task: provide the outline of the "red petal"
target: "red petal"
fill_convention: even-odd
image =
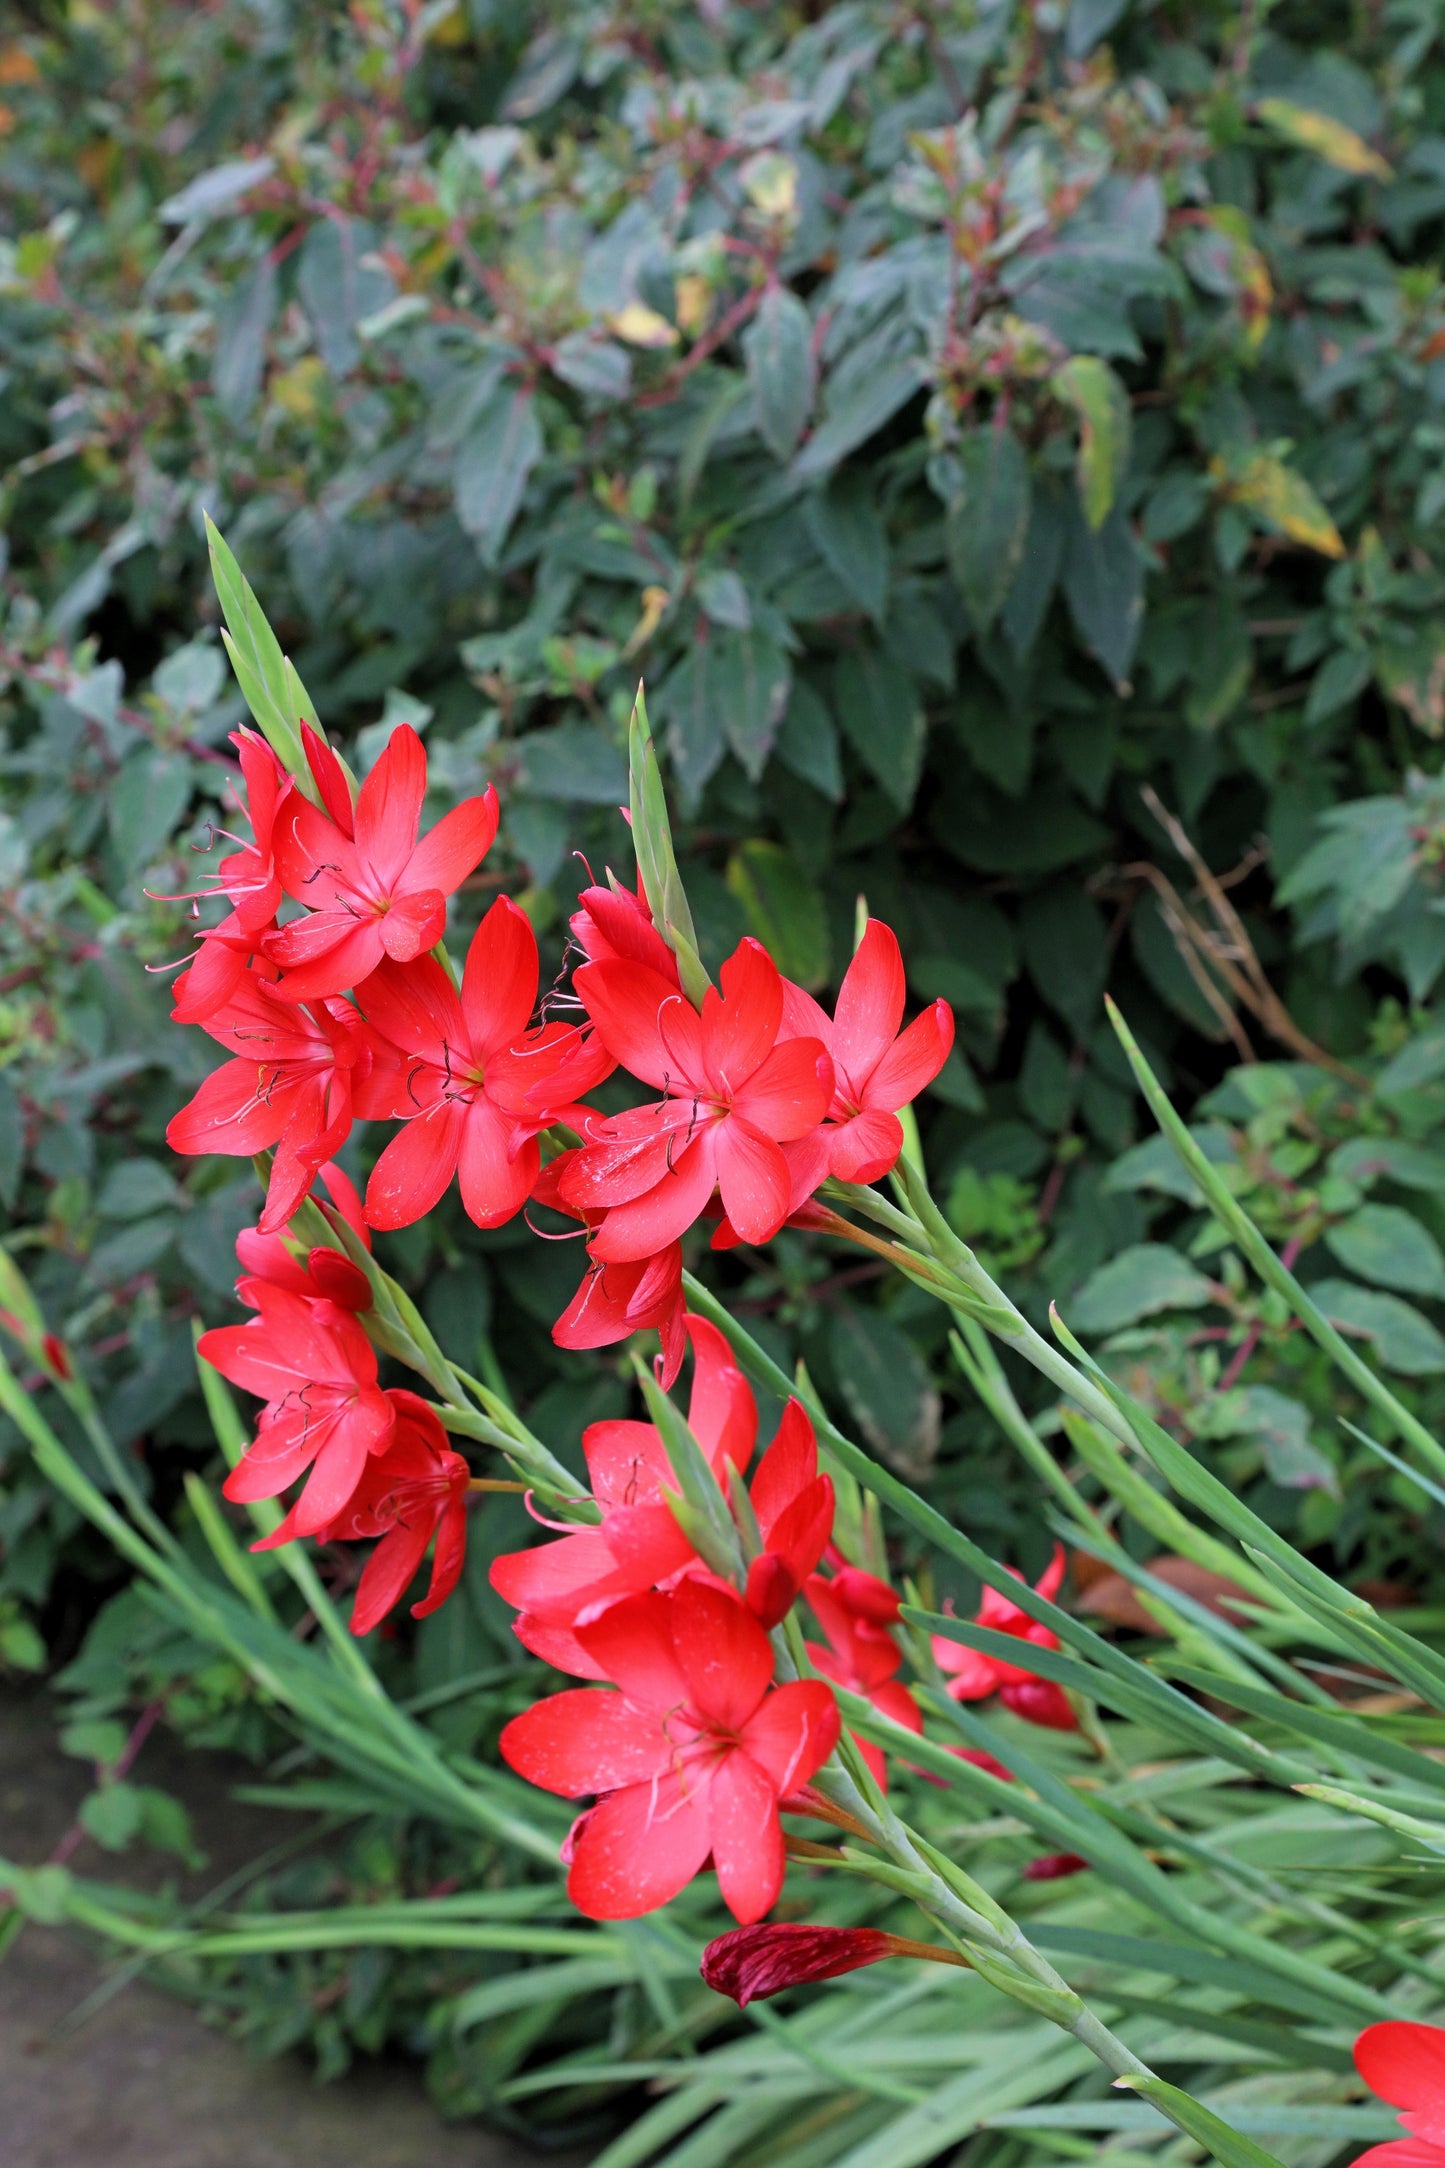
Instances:
[[[446,926],[446,903],[441,891],[434,889],[414,889],[396,896],[378,921],[383,949],[388,957],[399,963],[408,963],[429,951],[444,937]]]
[[[717,1182],[728,1219],[743,1241],[757,1244],[771,1239],[787,1216],[791,1192],[789,1169],[779,1146],[734,1116],[717,1125],[715,1132]]]
[[[504,1601],[543,1620],[571,1622],[593,1593],[601,1593],[616,1574],[616,1562],[600,1529],[584,1529],[526,1550],[494,1557],[489,1570],[490,1583]],[[631,1589],[619,1589],[617,1593],[633,1593]]]
[[[499,818],[499,802],[491,785],[481,797],[468,798],[443,817],[418,843],[402,875],[403,888],[424,887],[438,890],[445,895],[452,894],[483,859],[495,837]]]
[[[501,897],[487,910],[470,945],[463,975],[461,999],[473,1049],[482,1060],[520,1038],[527,1029],[538,994],[538,952],[535,934],[525,914],[509,898]]]
[[[414,1526],[396,1525],[373,1549],[358,1584],[350,1622],[350,1632],[360,1637],[370,1632],[401,1599],[421,1563],[432,1531],[424,1522]]]
[[[1355,2159],[1352,2168],[1445,2168],[1445,2148],[1422,2139],[1406,2138],[1387,2142],[1371,2147]]]
[[[586,1916],[598,1919],[634,1918],[656,1909],[678,1894],[702,1868],[711,1847],[708,1797],[711,1787],[704,1783],[685,1790],[675,1775],[668,1775],[655,1784],[635,1784],[600,1801],[574,1836],[574,1856],[566,1887],[573,1902]]]
[[[338,995],[363,984],[382,960],[384,952],[380,918],[368,917],[359,921],[350,913],[328,913],[309,920],[299,920],[267,937],[267,953],[282,969],[276,988],[279,999],[302,1002]]]
[[[629,963],[585,964],[574,973],[573,985],[613,1059],[655,1089],[666,1089],[667,1082],[700,1085],[701,1078],[678,1079],[674,1060],[663,1038],[659,1018],[663,1006],[681,1004],[683,997],[666,978],[642,965]]]
[[[716,1185],[716,1139],[724,1125],[714,1123],[702,1131],[688,1148],[674,1157],[673,1166],[645,1194],[611,1208],[589,1244],[592,1256],[606,1262],[625,1262],[645,1258],[678,1239],[700,1215]]]
[[[684,1323],[694,1353],[694,1368],[687,1422],[719,1475],[726,1460],[743,1469],[748,1465],[756,1435],[758,1416],[754,1396],[722,1332],[708,1320],[688,1314]]]
[[[748,1756],[768,1774],[779,1797],[788,1796],[810,1780],[835,1748],[841,1731],[837,1702],[827,1684],[820,1679],[788,1682],[769,1693],[747,1722],[741,1739]]]
[[[673,1712],[688,1703],[688,1686],[674,1646],[671,1598],[656,1591],[629,1597],[611,1606],[602,1617],[577,1629],[577,1637],[586,1653],[601,1665],[605,1676],[615,1681],[629,1700],[642,1708]]]
[[[746,1753],[733,1752],[721,1763],[708,1790],[713,1858],[723,1899],[741,1924],[752,1924],[771,1908],[781,1891],[786,1861],[776,1795],[767,1775]]]
[[[831,1062],[821,1042],[811,1039],[796,1039],[779,1043],[742,1090],[734,1095],[733,1108],[754,1130],[781,1143],[800,1138],[824,1119],[833,1089]]]
[[[422,1115],[407,1123],[381,1153],[367,1185],[365,1210],[370,1227],[389,1231],[415,1223],[436,1205],[447,1188],[457,1167],[466,1109],[455,1103],[440,1098]]]
[[[453,1062],[461,1053],[471,1053],[460,999],[441,965],[428,956],[405,968],[390,962],[382,963],[367,980],[361,1002],[368,1023],[389,1042],[408,1053],[430,1058],[440,1068],[446,1068],[449,1048]]]
[[[876,1111],[866,1111],[821,1133],[828,1145],[828,1170],[836,1179],[870,1185],[892,1169],[901,1154],[904,1140],[902,1127],[895,1114]]]
[[[703,1001],[701,1043],[709,1079],[725,1098],[738,1093],[773,1050],[782,1019],[783,991],[777,968],[765,949],[753,937],[746,937],[720,969],[721,994],[710,988]]]
[[[856,1092],[860,1092],[897,1035],[901,1024],[906,990],[904,969],[896,935],[880,921],[870,918],[858,948],[844,976],[835,1009],[832,1051],[836,1064]]]
[[[354,829],[354,807],[351,787],[336,753],[311,725],[302,721],[301,732],[307,762],[327,813],[343,835],[350,839]]]
[[[390,893],[414,851],[427,778],[426,755],[417,732],[404,723],[393,730],[388,745],[361,786],[355,810],[355,838],[357,850],[375,874],[383,892]]]
[[[879,1062],[866,1086],[866,1103],[869,1108],[893,1112],[910,1101],[938,1075],[952,1048],[955,1027],[950,1007],[940,999],[913,1021]]]
[[[568,1690],[541,1701],[509,1722],[500,1734],[500,1752],[508,1765],[533,1784],[566,1797],[611,1791],[623,1786],[644,1783],[670,1766],[674,1751],[657,1713],[636,1708],[619,1692],[585,1688]]]
[[[1402,2108],[1445,2107],[1445,2028],[1412,2021],[1387,2021],[1364,2028],[1354,2044],[1354,2059],[1360,2075],[1372,2092],[1394,2105]]]
[[[291,1091],[267,1089],[266,1078],[274,1073],[253,1058],[227,1061],[205,1078],[190,1102],[169,1121],[165,1137],[172,1150],[185,1154],[213,1152],[249,1156],[276,1144],[290,1110]]]
[[[709,1987],[732,1998],[744,2009],[752,1999],[765,1999],[794,1985],[821,1982],[880,1961],[899,1953],[898,1939],[878,1929],[819,1926],[798,1922],[746,1927],[723,1934],[708,1945],[701,1956],[701,1977]]]
[[[765,1542],[779,1516],[817,1476],[817,1448],[812,1426],[799,1400],[789,1399],[776,1435],[759,1463],[749,1488],[752,1506]]]
[[[484,1097],[479,1095],[463,1112],[458,1163],[459,1181],[464,1208],[474,1223],[483,1229],[499,1226],[514,1217],[527,1201],[538,1170],[541,1155],[535,1139],[525,1140],[513,1156],[511,1147],[517,1129]]]
[[[461,1501],[453,1501],[438,1520],[431,1576],[426,1597],[412,1606],[412,1617],[419,1619],[431,1615],[449,1598],[458,1584],[465,1562],[467,1514]]]
[[[774,1653],[766,1635],[735,1595],[701,1580],[690,1578],[679,1584],[672,1597],[672,1638],[678,1664],[687,1683],[689,1701],[702,1717],[721,1732],[738,1732],[756,1711],[774,1676]]]

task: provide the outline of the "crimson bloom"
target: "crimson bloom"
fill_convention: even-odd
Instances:
[[[637,1917],[669,1901],[713,1858],[723,1899],[740,1923],[755,1922],[772,1906],[781,1888],[786,1860],[778,1801],[809,1779],[829,1756],[839,1736],[838,1710],[828,1687],[816,1679],[773,1686],[773,1651],[765,1633],[733,1594],[690,1577],[669,1594],[654,1592],[616,1602],[577,1636],[617,1692],[583,1687],[550,1697],[511,1721],[501,1733],[501,1752],[510,1766],[534,1784],[565,1796],[603,1794],[574,1833],[567,1891],[582,1913],[599,1920]]]
[[[349,1133],[354,1119],[387,1111],[372,1089],[375,1041],[355,1009],[343,1001],[319,1001],[309,1007],[279,999],[269,984],[248,971],[219,1008],[203,1020],[203,1028],[235,1056],[212,1072],[166,1128],[170,1148],[185,1155],[212,1152],[247,1156],[276,1147],[266,1201],[258,1226],[273,1233],[290,1220],[319,1167],[334,1157]]]
[[[700,1969],[705,1984],[746,2007],[750,2001],[769,1998],[792,1986],[824,1981],[893,1957],[912,1957],[961,1966],[967,1962],[959,1953],[865,1926],[850,1928],[789,1922],[746,1925],[715,1938],[703,1951]]]
[[[277,1496],[309,1468],[312,1472],[290,1518],[294,1535],[312,1535],[338,1517],[354,1495],[369,1456],[382,1452],[393,1437],[395,1407],[377,1384],[377,1354],[353,1314],[330,1300],[310,1301],[288,1289],[259,1282],[254,1291],[258,1315],[243,1325],[213,1329],[201,1336],[197,1351],[227,1379],[265,1401],[254,1438],[222,1486],[227,1497],[243,1504]]]
[[[622,886],[609,874],[609,886],[591,885],[578,895],[579,908],[570,921],[570,929],[589,962],[614,961],[634,962],[651,969],[677,989],[680,984],[676,957],[657,931],[640,884],[637,892]]]
[[[745,1603],[764,1628],[772,1628],[785,1616],[818,1563],[832,1533],[835,1505],[832,1479],[818,1471],[817,1444],[811,1423],[799,1400],[788,1401],[778,1431],[759,1464],[750,1487],[750,1500],[764,1550],[749,1563],[745,1589]]]
[[[1354,2044],[1354,2059],[1361,2078],[1374,2094],[1404,2111],[1399,2120],[1408,2136],[1369,2148],[1355,2163],[1355,2168],[1445,2168],[1445,2028],[1412,2021],[1387,2021],[1364,2028]]]
[[[997,1692],[1004,1705],[1027,1720],[1047,1728],[1066,1730],[1077,1729],[1077,1719],[1064,1691],[1054,1682],[1041,1679],[1024,1666],[964,1647],[942,1635],[932,1636],[933,1657],[945,1675],[946,1691],[959,1701],[981,1700]],[[1043,1649],[1058,1649],[1059,1637],[995,1589],[986,1588],[973,1623]],[[1051,1562],[1034,1589],[1040,1595],[1052,1600],[1062,1582],[1066,1562],[1062,1546],[1056,1545]]]
[[[435,1536],[436,1542],[427,1596],[412,1607],[412,1617],[425,1618],[454,1592],[464,1564],[469,1473],[465,1459],[450,1448],[435,1408],[410,1391],[394,1388],[384,1395],[393,1412],[394,1428],[384,1451],[368,1455],[352,1496],[337,1516],[318,1529],[304,1530],[297,1525],[300,1507],[293,1507],[273,1532],[252,1545],[253,1551],[268,1551],[309,1532],[323,1543],[380,1537],[358,1583],[350,1624],[353,1635],[368,1634],[401,1599]]]
[[[527,1550],[496,1557],[489,1572],[493,1588],[521,1613],[513,1627],[525,1646],[562,1670],[584,1677],[603,1677],[579,1630],[612,1603],[662,1584],[697,1564],[695,1551],[664,1500],[677,1483],[660,1434],[652,1423],[612,1418],[589,1426],[581,1438],[593,1494],[604,1513],[601,1528],[580,1528]],[[726,1492],[729,1466],[744,1470],[752,1453],[757,1423],[756,1402],[722,1334],[706,1320],[688,1316],[685,1322],[695,1359],[687,1422]]]
[[[669,981],[640,963],[604,962],[585,965],[576,972],[574,984],[610,1053],[634,1075],[665,1094],[662,1104],[637,1108],[583,1128],[587,1141],[561,1181],[565,1201],[584,1213],[603,1208],[606,1216],[589,1244],[593,1255],[611,1264],[651,1256],[681,1235],[719,1190],[728,1220],[746,1242],[762,1242],[775,1233],[789,1212],[793,1181],[781,1145],[817,1126],[832,1093],[832,1066],[820,1040],[801,1036],[780,1044],[784,985],[761,944],[746,937],[721,969],[722,992],[709,987],[700,1014]]]
[[[954,1043],[954,1019],[948,1003],[938,999],[900,1033],[906,994],[905,974],[897,937],[882,922],[870,919],[840,987],[833,1020],[805,991],[786,981],[784,1036],[820,1039],[832,1058],[835,1084],[826,1127],[814,1143],[818,1171],[809,1191],[827,1174],[850,1182],[871,1183],[894,1167],[905,1141],[896,1113],[937,1077]]]
[[[284,998],[307,1002],[360,986],[386,957],[408,963],[436,945],[445,932],[447,898],[483,858],[497,832],[498,804],[494,789],[461,803],[418,841],[419,822],[426,789],[426,755],[411,726],[399,725],[358,793],[351,833],[328,813],[297,794],[288,803],[277,824],[275,860],[286,893],[306,907],[306,914],[267,937],[267,952],[281,968]]]
[[[199,934],[194,957],[174,982],[172,1020],[183,1024],[204,1024],[233,1000],[248,977],[274,985],[279,981],[279,970],[259,952],[265,932],[247,932],[239,912],[233,909],[214,927]]]
[[[243,777],[243,800],[252,826],[253,840],[221,860],[214,878],[232,906],[239,929],[249,934],[258,934],[272,927],[283,891],[273,856],[276,820],[295,787],[270,746],[256,733],[243,729],[232,734],[231,742],[236,746]]]
[[[329,1299],[356,1313],[372,1307],[372,1288],[364,1272],[341,1250],[326,1244],[313,1246],[304,1262],[281,1233],[263,1233],[259,1227],[241,1229],[235,1245],[243,1273],[236,1283],[237,1298],[249,1308],[257,1309],[256,1288],[263,1283],[278,1286],[312,1300]],[[371,1236],[360,1216],[361,1201],[353,1185],[340,1167],[330,1162],[318,1170],[318,1177],[330,1194],[334,1206],[368,1250]]]
[[[914,1696],[897,1678],[904,1654],[887,1626],[877,1619],[878,1600],[869,1590],[860,1609],[847,1600],[866,1582],[893,1595],[876,1577],[860,1573],[853,1584],[812,1574],[803,1591],[828,1640],[826,1646],[810,1641],[806,1649],[816,1668],[826,1677],[867,1698],[880,1713],[919,1735],[923,1730],[923,1717]],[[882,1748],[855,1735],[855,1740],[879,1788],[886,1788],[886,1765]]]
[[[557,1023],[526,1029],[538,994],[538,954],[535,936],[523,911],[503,896],[485,914],[468,952],[459,994],[439,962],[427,956],[405,964],[384,961],[360,994],[368,1020],[390,1049],[392,1085],[388,1112],[405,1117],[405,1126],[382,1152],[368,1184],[365,1213],[372,1228],[393,1229],[412,1224],[432,1209],[458,1174],[464,1208],[479,1227],[494,1227],[513,1217],[526,1201],[540,1169],[537,1133],[555,1121],[582,1117],[574,1101],[608,1074],[613,1064],[597,1035]]]
[[[578,1289],[551,1329],[555,1345],[572,1350],[585,1350],[614,1344],[643,1329],[656,1329],[662,1345],[660,1381],[664,1390],[672,1389],[686,1353],[685,1302],[682,1286],[683,1259],[680,1242],[672,1242],[655,1255],[612,1265],[590,1258]],[[603,1213],[582,1214],[564,1200],[560,1185],[576,1152],[563,1151],[541,1168],[532,1191],[533,1201],[593,1226],[600,1223]]]

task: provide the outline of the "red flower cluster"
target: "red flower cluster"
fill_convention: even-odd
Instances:
[[[969,1649],[943,1636],[933,1636],[932,1653],[946,1677],[947,1692],[958,1701],[981,1700],[997,1693],[1003,1704],[1028,1721],[1051,1729],[1076,1730],[1078,1720],[1065,1693],[1056,1683],[1039,1678],[1024,1666]],[[1059,1637],[991,1587],[985,1590],[973,1623],[1043,1649],[1058,1649]],[[1052,1600],[1061,1585],[1065,1568],[1064,1549],[1056,1545],[1052,1560],[1035,1587],[1037,1593]]]

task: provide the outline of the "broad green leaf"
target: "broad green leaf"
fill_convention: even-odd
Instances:
[[[297,269],[297,292],[310,320],[318,351],[332,376],[345,376],[355,366],[361,352],[354,327],[387,304],[396,291],[392,277],[377,263],[363,260],[376,244],[376,232],[363,220],[337,215],[316,219],[302,244]]]
[[[913,360],[895,359],[865,371],[854,371],[825,396],[825,416],[794,461],[791,472],[797,481],[812,481],[830,473],[845,457],[875,434],[922,388],[919,367]]]
[[[736,631],[723,629],[714,633],[707,643],[705,674],[709,697],[716,705],[724,738],[751,781],[758,781],[771,755],[788,699],[792,669],[787,655],[777,642],[760,630]]]
[[[530,473],[543,452],[543,438],[530,391],[505,384],[488,400],[463,439],[456,461],[453,483],[458,520],[474,540],[485,564],[497,563],[523,498]]]
[[[1317,1307],[1334,1324],[1355,1337],[1373,1342],[1383,1367],[1405,1376],[1427,1376],[1445,1372],[1445,1338],[1425,1316],[1398,1296],[1332,1277],[1313,1283],[1310,1292]]]
[[[826,911],[822,894],[807,877],[791,852],[773,842],[757,839],[742,843],[727,864],[727,885],[742,904],[750,930],[769,951],[784,976],[812,991],[821,987],[829,976],[829,943]]]
[[[140,1833],[143,1817],[143,1804],[139,1790],[126,1782],[109,1782],[88,1795],[81,1805],[78,1818],[88,1834],[107,1850],[123,1851]]]
[[[1322,1488],[1337,1496],[1340,1484],[1333,1462],[1310,1440],[1310,1411],[1287,1395],[1270,1386],[1254,1385],[1239,1390],[1239,1422],[1236,1434],[1257,1438],[1269,1478],[1285,1488]]]
[[[902,813],[911,809],[922,768],[926,725],[916,682],[873,642],[863,641],[854,649],[840,654],[833,669],[833,706],[845,734],[860,759]]]
[[[1132,1246],[1097,1269],[1069,1305],[1069,1315],[1079,1330],[1093,1334],[1109,1334],[1144,1318],[1169,1310],[1202,1307],[1218,1299],[1210,1281],[1178,1251],[1165,1245],[1148,1243]]]
[[[1295,146],[1311,151],[1336,169],[1352,175],[1386,181],[1392,178],[1391,165],[1354,130],[1334,117],[1276,96],[1260,100],[1255,110],[1259,118],[1278,135]]]
[[[584,723],[572,723],[529,734],[515,741],[515,751],[521,763],[521,784],[533,796],[572,803],[616,805],[626,801],[628,786],[626,756],[608,732]]]
[[[889,551],[887,533],[877,507],[875,489],[864,472],[850,472],[835,478],[827,489],[810,500],[807,513],[810,532],[829,568],[876,623],[883,617],[889,586]]]
[[[1033,981],[1078,1037],[1085,1040],[1101,1019],[1100,1003],[1108,967],[1107,934],[1102,914],[1090,898],[1070,886],[1057,882],[1027,900],[1021,915],[1022,951]]]
[[[794,676],[775,748],[779,761],[793,773],[836,804],[842,797],[844,788],[836,726],[821,695],[807,680]]]
[[[994,424],[969,431],[957,452],[957,492],[947,508],[946,537],[950,567],[976,632],[985,633],[999,615],[1020,567],[1030,524],[1031,482],[1028,458],[1010,428]]]
[[[1109,364],[1096,356],[1077,354],[1053,374],[1050,388],[1078,415],[1080,434],[1077,474],[1081,501],[1088,526],[1096,532],[1110,512],[1129,461],[1132,417],[1127,391]]]
[[[812,324],[806,305],[787,287],[777,283],[768,288],[741,342],[760,435],[777,459],[786,461],[794,451],[811,411],[817,374],[812,347]]]
[[[237,425],[248,417],[259,392],[265,367],[266,345],[277,307],[277,275],[269,252],[260,257],[234,289],[216,323],[216,354],[211,383],[217,404],[228,421]]]
[[[913,1342],[888,1316],[874,1309],[851,1308],[836,1317],[829,1344],[839,1390],[865,1438],[884,1459],[914,1481],[922,1480],[931,1468],[938,1447],[941,1415],[941,1399]]]
[[[107,811],[111,836],[127,883],[150,863],[171,837],[189,800],[192,787],[192,764],[185,755],[145,746],[132,752],[109,787]]]
[[[1377,1285],[1426,1296],[1445,1297],[1445,1259],[1433,1237],[1410,1213],[1396,1206],[1368,1202],[1347,1218],[1325,1229],[1325,1244],[1345,1269]]]
[[[1064,593],[1078,634],[1119,690],[1125,688],[1143,623],[1143,565],[1128,523],[1116,506],[1096,532],[1091,530],[1080,507],[1069,506],[1063,578]]]

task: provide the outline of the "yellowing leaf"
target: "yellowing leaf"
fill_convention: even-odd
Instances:
[[[798,171],[794,161],[781,152],[761,152],[748,161],[741,176],[748,199],[764,216],[774,219],[790,219],[796,214]]]
[[[1212,460],[1210,471],[1225,497],[1252,510],[1267,524],[1302,546],[1336,559],[1346,555],[1345,545],[1330,515],[1304,477],[1272,455],[1263,453],[1251,457],[1243,466],[1231,472],[1222,460]]]
[[[640,301],[633,300],[609,319],[609,327],[615,335],[626,343],[641,348],[664,349],[678,343],[678,330],[658,313]]]
[[[1269,98],[1258,102],[1256,116],[1285,140],[1317,155],[1336,169],[1356,176],[1387,180],[1393,177],[1390,165],[1357,132],[1327,114],[1278,98]]]
[[[671,599],[669,590],[659,585],[650,585],[643,589],[641,598],[642,606],[641,614],[622,651],[625,657],[630,657],[651,639]]]
[[[327,373],[320,356],[309,354],[301,357],[291,367],[275,378],[271,386],[271,396],[286,412],[302,422],[313,420],[317,412],[319,388]]]
[[[1095,356],[1076,355],[1054,372],[1051,384],[1056,395],[1075,410],[1079,420],[1080,438],[1077,475],[1081,501],[1088,526],[1097,532],[1110,512],[1130,454],[1131,411],[1127,392],[1110,365]]]
[[[695,337],[704,329],[711,309],[712,287],[708,279],[695,273],[679,276],[675,282],[675,307],[679,327],[690,338]]]
[[[1228,273],[1234,284],[1247,347],[1253,353],[1262,342],[1268,328],[1274,293],[1272,279],[1266,259],[1252,239],[1247,215],[1235,205],[1216,205],[1206,214],[1207,224],[1223,237],[1229,248]]]
[[[41,72],[38,64],[31,54],[17,43],[0,48],[0,86],[12,86],[38,83],[41,79]]]

